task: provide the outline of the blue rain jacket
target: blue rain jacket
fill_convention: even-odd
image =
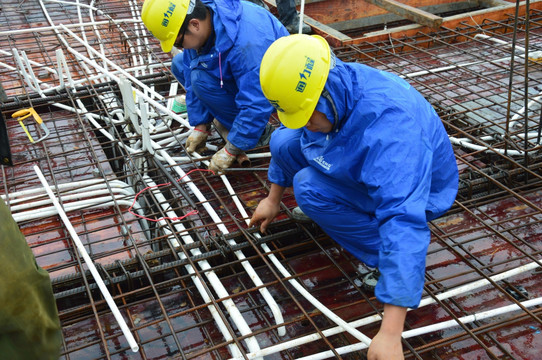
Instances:
[[[325,86],[335,103],[338,115],[337,129],[327,134],[310,132],[305,128],[293,130],[282,127],[275,132],[271,141],[272,158],[268,175],[269,181],[285,187],[293,185],[297,201],[301,208],[335,240],[357,257],[369,265],[378,267],[381,275],[374,293],[380,302],[405,307],[417,308],[421,297],[424,283],[425,259],[430,238],[427,221],[443,215],[453,204],[458,189],[458,171],[450,141],[440,119],[430,104],[408,83],[395,75],[355,63],[344,63],[337,59],[336,67],[331,70]],[[297,141],[301,150],[296,153],[287,145]]]
[[[228,141],[242,150],[253,149],[260,137],[274,109],[264,96],[260,87],[259,76],[260,63],[267,48],[278,38],[289,34],[283,25],[268,11],[259,6],[244,1],[228,0],[203,0],[204,4],[213,11],[214,43],[207,44],[199,52],[192,49],[186,49],[174,58],[172,64],[172,72],[185,88],[187,92],[186,98],[189,121],[192,126],[211,122],[214,116],[229,130]],[[226,97],[222,98],[224,103],[208,106],[197,97],[197,89],[193,89],[191,82],[192,78],[191,73],[198,70],[206,73],[205,81],[215,82],[209,86],[217,88],[216,92],[224,91],[233,95],[234,103]]]

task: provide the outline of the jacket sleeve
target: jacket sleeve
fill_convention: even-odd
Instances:
[[[268,175],[268,180],[272,183],[276,184],[283,187],[291,187],[293,184],[293,178],[287,176],[286,174],[280,167],[274,159],[276,159],[272,157],[269,164]]]
[[[367,185],[369,194],[375,204],[375,216],[379,225],[379,236],[383,240],[379,252],[379,269],[381,273],[375,292],[376,297],[380,302],[405,307],[416,308],[419,304],[423,290],[425,270],[425,259],[430,239],[430,232],[427,224],[425,210],[430,191],[431,183],[432,152],[423,130],[417,121],[397,107],[386,110],[365,132],[362,153],[363,164],[359,175],[361,181]]]
[[[283,187],[291,187],[293,184],[293,179],[299,170],[309,165],[301,149],[301,139],[306,130],[302,129],[289,129],[282,125],[273,132],[269,146],[272,154],[268,172],[268,180]]]
[[[230,53],[228,58],[232,59],[230,65],[239,90],[235,99],[239,112],[234,121],[228,139],[232,144],[243,150],[249,150],[255,147],[266,125],[273,110],[272,106],[265,97],[261,89],[259,77],[259,65],[267,47],[255,42],[251,42],[235,48],[235,53]],[[238,60],[243,58],[243,62]]]
[[[173,74],[186,91],[186,99],[188,119],[191,126],[210,123],[213,119],[212,115],[199,99],[197,98],[193,92],[191,84],[189,61],[189,55],[187,55],[187,49],[174,57],[172,61],[171,70]]]

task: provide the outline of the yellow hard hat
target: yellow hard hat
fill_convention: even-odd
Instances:
[[[141,17],[143,22],[149,31],[160,41],[163,52],[170,52],[173,46],[187,14],[189,14],[193,11],[195,4],[195,0],[145,0],[141,12]]]
[[[305,126],[314,111],[326,82],[330,68],[330,48],[325,39],[317,35],[295,34],[280,38],[271,45],[263,56],[260,69],[260,81],[263,93],[277,111],[280,121],[288,128],[296,129]]]

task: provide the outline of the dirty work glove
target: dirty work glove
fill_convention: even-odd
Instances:
[[[186,141],[186,151],[190,154],[194,152],[194,151],[199,152],[205,148],[206,142],[208,135],[208,131],[203,130],[196,128],[194,128],[191,133],[188,137]]]
[[[236,159],[238,154],[239,154],[243,151],[238,148],[229,142],[225,146],[213,155],[210,162],[209,169],[216,173],[221,172],[226,169],[229,168]]]

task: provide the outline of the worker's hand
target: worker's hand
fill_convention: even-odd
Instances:
[[[401,335],[391,334],[381,331],[380,330],[372,340],[368,350],[367,357],[368,360],[404,360],[403,349],[402,351]]]
[[[280,211],[280,203],[275,202],[268,197],[260,201],[249,223],[249,227],[251,227],[259,223],[260,223],[260,232],[265,233],[268,226],[279,213]]]
[[[189,136],[186,141],[186,151],[190,154],[196,151],[198,153],[204,150],[206,143],[208,135],[208,131],[206,129],[206,124],[200,124],[194,128]]]
[[[216,173],[220,173],[224,170],[230,167],[236,159],[236,155],[231,154],[225,147],[222,148],[212,156],[208,169]]]
[[[376,336],[373,339],[369,347],[367,355],[367,360],[404,360],[401,339],[402,341],[402,332],[407,311],[407,308],[384,303],[384,315],[380,329]]]

